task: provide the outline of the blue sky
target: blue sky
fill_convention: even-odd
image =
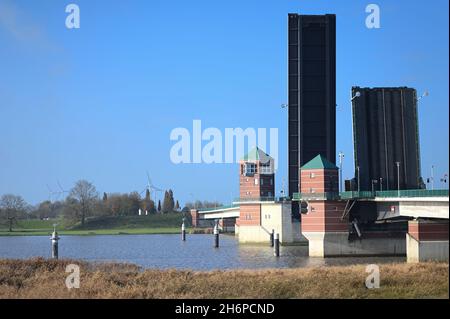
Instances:
[[[287,13],[318,14],[333,13],[337,16],[337,150],[345,153],[344,178],[352,177],[353,157],[350,96],[350,86],[407,86],[416,88],[419,94],[428,89],[431,95],[421,100],[419,114],[422,176],[429,177],[431,164],[436,165],[435,174],[438,178],[448,171],[448,85],[448,1],[324,1],[318,0],[298,1],[107,1],[101,0],[43,1],[20,1],[0,0],[0,194],[11,193],[20,194],[32,204],[48,198],[47,184],[56,191],[58,179],[67,190],[81,177],[93,182],[100,192],[127,192],[145,189],[148,170],[156,186],[174,189],[175,197],[183,203],[194,198],[227,202],[238,194],[237,164],[191,164],[173,165],[168,154],[173,144],[169,138],[171,130],[177,127],[192,129],[192,120],[201,119],[203,127],[279,128],[279,169],[277,175],[277,194],[286,175],[286,113],[280,107],[287,99]],[[70,30],[65,27],[65,5],[77,3],[81,11],[81,29]],[[379,4],[381,11],[381,29],[367,29],[365,7],[370,3]]]

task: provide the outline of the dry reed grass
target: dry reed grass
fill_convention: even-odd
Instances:
[[[207,272],[170,270],[140,270],[138,266],[123,264],[96,264],[73,260],[63,260],[57,261],[39,258],[28,260],[0,260],[0,298],[448,298],[448,263],[392,264],[380,265],[381,285],[379,289],[367,289],[364,284],[367,274],[364,265],[291,269],[212,271]],[[81,288],[68,290],[64,282],[68,274],[65,270],[65,266],[72,263],[81,267]]]

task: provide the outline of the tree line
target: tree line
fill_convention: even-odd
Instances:
[[[10,232],[19,219],[51,219],[61,217],[71,222],[76,223],[78,222],[84,225],[88,217],[103,216],[127,216],[138,215],[140,211],[141,215],[156,214],[164,214],[182,211],[178,200],[174,200],[174,195],[171,189],[165,191],[164,198],[156,203],[151,197],[149,189],[147,189],[143,198],[138,192],[124,193],[126,194],[114,193],[110,194],[104,193],[101,196],[93,184],[85,180],[81,180],[76,183],[64,200],[53,202],[49,200],[44,201],[35,206],[30,206],[20,195],[6,194],[0,197],[0,224],[6,225]]]

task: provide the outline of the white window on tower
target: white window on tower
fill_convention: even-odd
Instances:
[[[257,168],[255,163],[245,163],[244,166],[244,175],[247,176],[252,176],[257,173]]]
[[[315,193],[315,189],[314,188],[310,188],[310,193]]]
[[[254,184],[257,185],[258,185],[258,180],[256,177],[254,180]]]
[[[310,178],[315,178],[315,173],[313,172],[310,173]]]

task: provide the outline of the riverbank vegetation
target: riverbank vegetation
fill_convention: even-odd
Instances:
[[[228,298],[439,298],[448,298],[449,263],[391,264],[380,264],[380,289],[367,289],[364,284],[367,276],[364,265],[287,269],[247,270],[213,271],[206,272],[169,270],[142,270],[133,265],[119,264],[96,264],[73,260],[64,260],[58,261],[39,258],[30,260],[0,260],[0,298],[213,298],[217,299]],[[68,275],[65,271],[68,264],[76,264],[80,266],[80,288],[68,290],[65,284]]]
[[[53,224],[57,224],[59,230],[63,234],[81,235],[92,234],[116,234],[121,233],[125,234],[170,233],[178,232],[183,216],[189,227],[190,221],[189,208],[201,208],[218,206],[222,205],[216,202],[198,201],[194,203],[186,203],[182,209],[179,202],[171,189],[165,191],[162,198],[158,200],[155,190],[149,187],[140,192],[134,192],[121,194],[117,193],[105,193],[101,196],[93,184],[84,180],[79,180],[69,192],[62,189],[56,192],[49,190],[51,195],[57,196],[57,201],[46,200],[34,206],[28,204],[20,195],[6,194],[0,197],[0,235],[46,235],[53,230]],[[63,200],[58,199],[66,195]]]
[[[179,233],[183,217],[182,213],[173,213],[164,214],[154,214],[147,216],[109,216],[91,217],[86,220],[84,226],[79,223],[68,223],[62,218],[46,220],[19,220],[12,231],[0,228],[0,236],[46,235],[50,235],[53,230],[53,224],[57,224],[58,233],[61,235],[114,235],[137,234],[168,234]]]

